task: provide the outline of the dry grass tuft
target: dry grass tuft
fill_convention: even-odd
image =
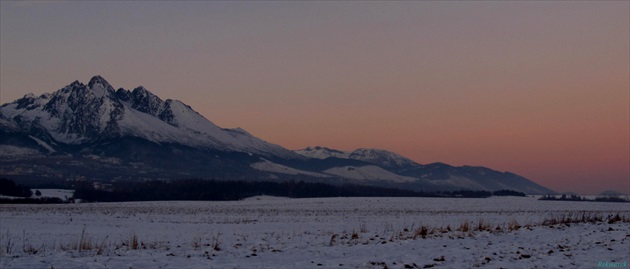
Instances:
[[[475,230],[478,231],[491,231],[491,225],[482,219],[479,219],[479,220],[476,226],[475,225]]]
[[[422,226],[418,228],[415,231],[413,239],[415,239],[419,237],[423,238],[423,239],[427,237],[428,233],[428,228],[426,226]]]
[[[521,225],[515,220],[511,220],[507,225],[508,232],[509,231],[515,231],[520,229],[521,227]]]
[[[461,224],[460,225],[456,230],[462,232],[466,232],[470,231],[470,225],[468,221],[466,221]]]
[[[213,237],[212,242],[212,244],[211,245],[213,250],[217,251],[221,251],[220,242],[219,238],[220,234],[218,233]]]
[[[127,241],[122,243],[122,246],[126,246],[128,250],[139,250],[142,244],[139,240],[137,235],[134,233],[132,233]]]

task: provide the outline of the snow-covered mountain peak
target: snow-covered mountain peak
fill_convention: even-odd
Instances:
[[[129,93],[137,100],[148,99],[155,99],[161,101],[159,102],[163,102],[161,98],[151,92],[142,86],[138,86]]]
[[[139,86],[132,91],[120,90],[116,93],[121,99],[129,103],[132,108],[151,115],[156,117],[160,117],[160,115],[165,109],[166,104],[163,100],[149,91],[143,87]]]
[[[101,85],[99,86],[106,89],[109,88],[113,88],[106,79],[99,75],[95,75],[97,76],[94,76],[89,80],[88,85],[89,88],[95,88],[95,86]]]
[[[93,76],[86,87],[98,98],[109,97],[115,95],[115,91],[114,89],[103,77],[99,76]]]
[[[165,101],[141,86],[131,91],[121,88],[116,91],[102,76],[93,76],[87,85],[75,81],[54,93],[37,97],[30,95],[0,107],[0,116],[6,120],[6,126],[20,126],[22,132],[29,133],[36,129],[40,135],[61,143],[77,145],[100,140],[126,136],[140,138],[159,143],[166,142],[200,148],[253,153],[269,156],[278,156],[288,158],[300,158],[297,154],[281,147],[264,141],[242,130],[238,131],[225,130],[209,121],[183,102],[169,99]]]
[[[325,159],[330,157],[341,158],[345,159],[348,158],[349,153],[342,151],[319,146],[311,147],[310,146],[304,149],[293,151],[303,156],[310,158]]]
[[[350,159],[359,160],[372,163],[383,165],[389,167],[394,167],[401,168],[409,166],[413,166],[418,165],[416,162],[396,153],[390,151],[379,149],[375,149],[361,148],[352,152],[349,156]]]
[[[17,104],[17,108],[20,109],[32,110],[45,104],[45,100],[46,100],[51,96],[47,95],[43,95],[38,98],[33,93],[29,93],[25,95],[24,94],[24,97],[13,102]]]
[[[142,86],[138,86],[129,93],[135,98],[138,99],[142,99],[147,98],[154,95],[147,90],[147,89]]]
[[[80,81],[76,80],[72,82],[68,85],[63,88],[73,88],[81,86],[83,86],[83,85]]]

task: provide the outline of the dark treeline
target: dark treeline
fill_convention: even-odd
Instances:
[[[20,198],[12,199],[4,198],[0,198],[0,204],[55,204],[68,203],[68,201],[65,201],[60,198],[54,197],[43,197],[39,198]]]
[[[572,194],[570,195],[562,194],[561,197],[557,197],[554,195],[545,195],[538,199],[541,200],[551,200],[570,201],[586,201],[587,199],[578,195]]]
[[[31,197],[33,194],[30,188],[20,185],[17,184],[12,180],[5,178],[0,178],[0,195],[12,196],[17,197]]]
[[[524,193],[511,190],[498,190],[500,191],[495,191],[491,194],[494,196],[517,196],[524,197],[527,195]]]
[[[121,182],[114,183],[108,190],[96,190],[91,185],[80,186],[75,190],[74,198],[86,201],[110,202],[129,201],[178,200],[236,200],[259,195],[266,195],[296,198],[325,197],[472,197],[479,198],[490,197],[492,193],[485,191],[461,191],[429,193],[406,190],[348,184],[340,185],[333,185],[322,183],[305,182],[301,181],[275,182],[247,181],[223,181],[188,179],[190,180],[167,181]]]
[[[588,199],[584,197],[582,197],[578,195],[566,195],[564,194],[560,196],[562,197],[557,197],[553,195],[547,195],[543,196],[538,200],[559,201],[576,201],[597,202],[630,202],[629,200],[624,199],[620,197],[597,197],[594,199]]]

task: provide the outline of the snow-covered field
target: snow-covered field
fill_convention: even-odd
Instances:
[[[67,200],[69,198],[73,197],[74,190],[64,189],[32,189],[33,193],[34,193],[38,190],[40,191],[41,195],[41,197],[52,197],[59,198],[63,200]]]
[[[552,201],[541,201],[527,197],[493,197],[485,199],[419,198],[337,198],[293,199],[270,197],[254,197],[243,201],[223,202],[153,202],[35,205],[0,205],[0,268],[389,268],[466,268],[475,267],[498,268],[595,268],[599,265],[630,262],[630,224],[619,221],[609,224],[608,217],[619,213],[622,218],[630,219],[630,204]],[[605,220],[594,223],[542,224],[547,219],[593,217],[600,216]]]

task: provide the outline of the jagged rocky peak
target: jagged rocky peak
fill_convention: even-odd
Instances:
[[[155,116],[159,116],[165,109],[166,104],[162,99],[152,93],[142,86],[140,86],[131,91],[130,98],[129,102],[132,104],[132,108],[145,113]]]
[[[399,154],[390,151],[379,149],[361,148],[352,152],[349,156],[350,159],[360,160],[373,163],[379,163],[388,166],[402,168],[408,166],[413,166],[418,164],[412,160],[405,157]]]
[[[130,102],[132,97],[131,92],[123,88],[119,88],[115,93],[118,99],[124,102]]]
[[[146,88],[142,86],[139,86],[132,90],[132,94],[135,96],[140,97],[145,97],[153,94],[149,92]]]
[[[99,75],[95,75],[97,76],[93,76],[88,83],[88,87],[90,88],[94,88],[96,86],[100,85],[104,88],[113,88],[106,79]]]
[[[88,89],[98,98],[109,97],[114,97],[116,96],[114,88],[102,77],[98,75],[93,77],[92,77],[88,83],[87,88]]]
[[[37,99],[33,93],[29,93],[25,95],[24,96],[24,97],[15,101],[17,104],[17,108],[20,109],[24,109],[31,110],[40,106],[41,106],[40,102],[37,102]]]
[[[159,103],[161,104],[165,102],[162,99],[156,95],[152,93],[142,86],[138,86],[140,87],[135,88],[131,93],[134,103],[139,102],[148,102]]]
[[[69,89],[79,87],[84,87],[85,85],[79,81],[77,80],[74,81],[62,89]]]
[[[53,100],[58,99],[66,99],[71,98],[67,101],[79,100],[79,99],[83,100],[86,98],[90,99],[95,98],[102,98],[104,97],[116,99],[116,93],[114,89],[103,77],[99,76],[95,76],[90,79],[88,84],[86,85],[76,80],[71,83],[58,91],[54,92],[51,96]]]

